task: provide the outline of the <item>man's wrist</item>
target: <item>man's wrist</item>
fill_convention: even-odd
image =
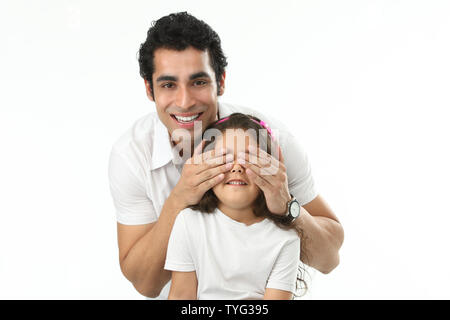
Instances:
[[[177,196],[178,195],[174,192],[172,192],[166,200],[170,206],[172,210],[172,211],[176,211],[176,213],[178,213],[184,209],[188,207],[188,205],[186,205],[181,197]]]

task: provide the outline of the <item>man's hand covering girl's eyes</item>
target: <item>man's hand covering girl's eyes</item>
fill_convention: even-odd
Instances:
[[[246,174],[251,181],[260,187],[264,194],[269,211],[275,214],[284,215],[287,211],[287,204],[291,197],[289,192],[287,175],[283,157],[279,145],[277,148],[279,157],[278,159],[260,149],[253,146],[249,146],[249,153],[238,153],[238,162],[242,164],[246,169]]]
[[[233,155],[226,155],[226,150],[212,150],[204,153],[200,153],[203,148],[204,142],[203,140],[196,148],[192,157],[186,161],[182,171],[181,176],[177,184],[172,191],[172,194],[176,196],[177,201],[185,207],[197,204],[201,199],[206,191],[210,189],[222,181],[224,177],[224,173],[230,170],[233,164],[234,159]]]

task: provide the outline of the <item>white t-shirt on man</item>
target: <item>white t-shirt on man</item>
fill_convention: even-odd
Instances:
[[[187,208],[179,212],[172,230],[168,246],[165,266],[167,270],[184,272],[195,271],[198,283],[197,292],[197,299],[202,300],[208,299],[225,300],[262,299],[266,288],[278,289],[295,293],[297,275],[300,252],[300,240],[295,230],[285,230],[275,225],[273,221],[266,219],[248,226],[229,217],[218,209],[211,213],[205,213]]]
[[[171,191],[179,181],[182,165],[176,165],[178,157],[172,147],[167,129],[159,119],[156,112],[152,112],[137,120],[114,144],[111,150],[108,170],[110,189],[116,211],[116,218],[118,223],[126,225],[139,225],[152,223],[157,220],[164,204]],[[299,139],[291,134],[282,123],[267,117],[253,109],[221,102],[218,105],[219,116],[222,118],[236,112],[253,115],[266,122],[273,131],[278,130],[279,136],[279,141],[287,171],[289,191],[294,195],[301,205],[307,204],[317,196],[317,194],[309,160],[306,153],[299,143]],[[170,283],[165,286],[158,299],[167,299]]]

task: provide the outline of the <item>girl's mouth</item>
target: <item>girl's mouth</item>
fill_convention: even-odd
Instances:
[[[234,180],[231,180],[226,183],[227,185],[238,186],[245,186],[248,184],[245,181],[237,179],[232,179]]]

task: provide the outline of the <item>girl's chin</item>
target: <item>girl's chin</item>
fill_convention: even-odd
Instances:
[[[230,208],[230,209],[239,210],[247,209],[252,206],[252,205],[254,201],[249,202],[249,200],[248,198],[242,199],[238,199],[234,198],[234,199],[227,198],[225,204],[222,200],[221,205]]]
[[[228,188],[228,192],[222,192],[226,190],[213,190],[219,200],[223,203],[229,204],[228,207],[232,207],[235,209],[240,209],[247,208],[252,205],[257,198],[258,194],[247,192],[243,192],[229,191],[233,188]],[[233,189],[238,189],[243,190],[238,187]]]

